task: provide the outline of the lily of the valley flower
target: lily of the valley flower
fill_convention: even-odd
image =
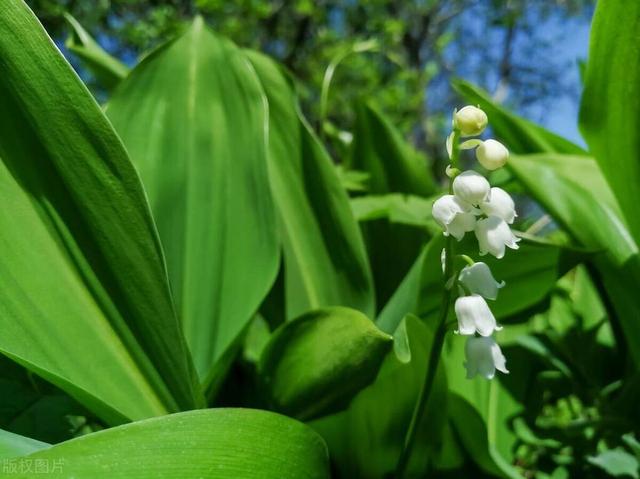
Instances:
[[[482,133],[486,127],[488,122],[488,118],[485,112],[479,108],[470,105],[462,108],[454,114],[454,125],[460,132],[462,136],[476,136]]]
[[[490,216],[485,219],[478,220],[475,227],[475,234],[479,244],[480,255],[486,255],[488,252],[500,260],[504,256],[506,247],[513,249],[519,249],[517,242],[521,240],[515,237],[508,224],[503,219],[496,216]]]
[[[476,148],[476,157],[481,165],[488,170],[495,170],[505,165],[509,157],[509,150],[501,143],[493,139],[489,139],[483,142]]]
[[[463,238],[464,234],[474,230],[476,222],[476,218],[471,206],[453,195],[445,195],[435,201],[432,208],[432,214],[437,223],[443,228],[445,236],[451,235],[459,241]]]
[[[480,208],[485,215],[490,216],[495,216],[502,219],[509,224],[513,223],[516,216],[515,205],[513,200],[509,194],[501,188],[493,187],[490,192],[490,200],[480,204]]]
[[[486,299],[494,300],[497,298],[499,289],[505,286],[504,280],[499,283],[494,278],[487,264],[483,262],[477,262],[472,265],[464,267],[459,274],[458,279],[468,293],[480,295]]]
[[[465,346],[465,356],[466,358],[465,367],[467,371],[467,378],[470,379],[474,377],[478,374],[488,379],[492,379],[495,375],[495,371],[497,370],[508,375],[509,371],[506,368],[506,359],[499,346],[492,337],[469,337]]]
[[[458,333],[464,335],[472,335],[477,332],[482,336],[490,336],[495,331],[503,328],[497,325],[496,320],[483,297],[478,294],[473,294],[469,296],[462,296],[457,299],[455,303],[455,311],[458,321]]]
[[[478,205],[490,199],[490,185],[487,179],[480,174],[471,170],[467,170],[456,176],[453,182],[453,191],[456,197],[457,197],[463,201],[472,205]]]

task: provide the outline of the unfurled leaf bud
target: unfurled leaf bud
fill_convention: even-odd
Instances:
[[[497,141],[492,139],[484,141],[476,148],[476,155],[479,163],[488,170],[495,170],[505,165],[509,157],[509,151],[504,145]]]
[[[486,127],[488,122],[488,118],[484,111],[477,107],[469,105],[462,108],[454,114],[454,125],[460,132],[462,136],[476,136],[482,133]]]

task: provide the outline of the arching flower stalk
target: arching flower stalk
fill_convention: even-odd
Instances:
[[[453,114],[452,131],[446,142],[446,150],[450,159],[446,172],[449,179],[449,192],[435,201],[432,210],[432,216],[442,229],[446,238],[442,256],[445,290],[441,306],[438,324],[430,354],[427,373],[405,439],[405,444],[396,469],[396,477],[404,477],[417,429],[428,400],[438,366],[447,329],[447,318],[453,303],[458,325],[456,333],[467,337],[464,366],[469,380],[477,375],[491,380],[497,371],[507,374],[506,359],[493,336],[494,332],[503,329],[498,324],[487,302],[495,300],[505,283],[496,281],[488,265],[482,262],[476,262],[468,256],[455,254],[456,241],[461,241],[466,233],[473,232],[478,242],[478,252],[480,256],[491,254],[500,260],[505,254],[506,248],[517,249],[519,240],[513,233],[510,226],[517,216],[513,200],[507,192],[497,187],[492,187],[485,176],[475,170],[459,171],[459,151],[475,149],[476,159],[484,170],[493,171],[505,165],[509,157],[508,149],[499,142],[492,139],[482,140],[475,138],[460,140],[482,134],[488,123],[487,115],[479,107],[466,106]],[[460,259],[467,263],[463,268],[456,266]]]

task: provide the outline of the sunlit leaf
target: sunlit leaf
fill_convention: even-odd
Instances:
[[[26,455],[51,446],[48,444],[2,430],[0,430],[0,459],[6,464],[8,458],[16,457]]]
[[[236,46],[211,32],[198,16],[185,34],[145,58],[122,84],[107,106],[107,114],[124,142],[143,180],[164,248],[172,288],[187,340],[201,379],[207,382],[214,380],[213,367],[248,324],[274,281],[279,263],[275,212],[269,185],[266,142],[267,110],[262,88],[249,62]],[[216,377],[224,372],[216,370]]]
[[[308,427],[291,419],[270,412],[246,409],[214,409],[181,413],[137,422],[80,437],[8,462],[17,466],[11,477],[34,478],[25,465],[39,463],[48,465],[47,478],[94,478],[98,477],[147,479],[185,477],[193,478],[208,477],[231,479],[258,477],[268,479],[329,478],[327,447],[318,435]]]
[[[640,241],[640,216],[637,211],[637,206],[640,202],[640,109],[640,55],[637,48],[640,23],[640,3],[621,0],[613,0],[598,3],[593,20],[590,37],[590,48],[580,114],[580,128],[589,145],[590,151],[598,163],[621,207],[636,241]]]
[[[19,0],[4,1],[0,18],[0,162],[0,296],[0,352],[63,389],[110,424],[196,407],[202,402],[185,342],[172,306],[162,251],[141,184],[121,143],[100,109],[24,3]]]
[[[614,197],[595,161],[589,158],[564,155],[543,154],[513,157],[510,161],[510,169],[538,202],[575,238],[584,245],[602,251],[593,259],[602,275],[605,288],[611,297],[632,356],[636,361],[640,363],[640,323],[636,320],[640,315],[640,305],[633,290],[627,286],[640,281],[640,258],[637,245],[631,236]]]
[[[298,110],[297,100],[287,78],[274,61],[256,52],[247,52],[268,96],[270,117],[269,140],[269,170],[272,189],[280,218],[284,253],[286,304],[286,316],[291,319],[309,310],[327,306],[343,305],[357,309],[370,316],[374,314],[375,301],[370,271],[361,235],[348,203],[348,197],[341,184],[331,159]]]

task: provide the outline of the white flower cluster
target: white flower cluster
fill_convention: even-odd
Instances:
[[[515,205],[509,194],[501,188],[492,187],[484,176],[473,170],[460,172],[455,168],[448,167],[447,172],[453,179],[451,194],[444,195],[433,203],[433,219],[443,228],[445,236],[451,236],[460,241],[467,232],[473,231],[478,242],[480,255],[491,254],[499,259],[504,256],[506,247],[518,249],[518,240],[509,227],[516,219]],[[457,275],[457,282],[460,295],[455,303],[455,311],[458,321],[458,334],[469,336],[465,348],[467,377],[472,378],[478,374],[488,379],[493,378],[496,370],[507,373],[505,358],[492,336],[495,331],[501,330],[485,299],[496,300],[499,289],[505,284],[496,282],[488,266],[481,262],[474,263],[468,259],[471,264],[463,268]],[[467,106],[454,113],[454,131],[447,141],[447,149],[451,159],[454,145],[461,149],[475,149],[477,161],[488,171],[503,167],[509,156],[507,148],[497,141],[492,139],[483,141],[478,139],[467,140],[458,145],[453,144],[460,137],[477,136],[483,132],[488,122],[487,116],[479,107]]]

